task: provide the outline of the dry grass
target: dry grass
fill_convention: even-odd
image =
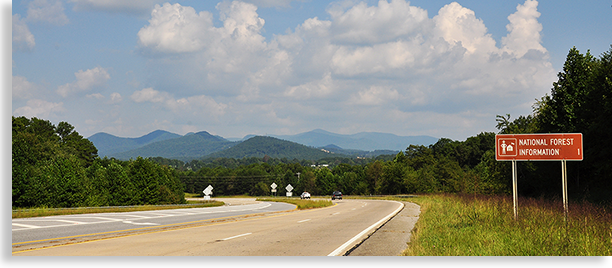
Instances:
[[[413,232],[413,237],[404,255],[417,256],[608,256],[612,255],[612,215],[608,209],[584,202],[570,204],[568,220],[565,220],[561,202],[548,200],[523,198],[519,199],[519,219],[514,221],[512,197],[489,196],[429,195],[407,200],[421,205],[421,216]]]

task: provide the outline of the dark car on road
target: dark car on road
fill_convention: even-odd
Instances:
[[[339,191],[334,191],[332,195],[332,200],[338,199],[342,200],[342,193]]]

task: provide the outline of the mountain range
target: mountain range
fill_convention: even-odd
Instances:
[[[295,135],[276,135],[264,136],[248,135],[241,139],[227,139],[203,131],[195,133],[189,133],[183,136],[162,130],[157,130],[138,138],[124,138],[101,132],[87,138],[97,147],[99,157],[114,157],[118,159],[127,159],[139,157],[161,157],[186,161],[207,157],[225,157],[229,158],[260,157],[267,155],[274,158],[303,159],[315,160],[335,154],[339,156],[360,156],[371,157],[383,154],[394,154],[405,149],[410,145],[427,145],[435,143],[439,139],[428,136],[398,136],[393,134],[372,132],[365,132],[349,135],[338,134],[319,129]]]

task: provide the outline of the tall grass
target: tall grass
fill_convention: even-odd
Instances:
[[[408,200],[417,203],[421,206],[421,215],[415,227],[411,241],[402,255],[417,256],[608,256],[612,255],[612,215],[609,209],[585,203],[570,203],[568,221],[565,220],[561,202],[541,199],[519,198],[518,220],[514,220],[512,197],[487,196],[431,195]]]

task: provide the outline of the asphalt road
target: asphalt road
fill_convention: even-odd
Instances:
[[[313,256],[342,255],[360,242],[402,208],[403,204],[398,202],[377,200],[339,200],[335,206],[325,208],[299,211],[293,210],[281,212],[267,212],[238,216],[222,216],[218,218],[202,219],[181,224],[175,224],[167,228],[149,228],[141,230],[113,233],[113,235],[101,234],[83,237],[59,239],[57,243],[49,239],[46,245],[39,243],[36,247],[13,244],[13,256]],[[139,222],[146,223],[157,223],[151,218]],[[263,202],[259,204],[284,204]],[[243,207],[251,205],[239,205],[233,207]],[[195,217],[202,217],[206,214],[199,214]]]

